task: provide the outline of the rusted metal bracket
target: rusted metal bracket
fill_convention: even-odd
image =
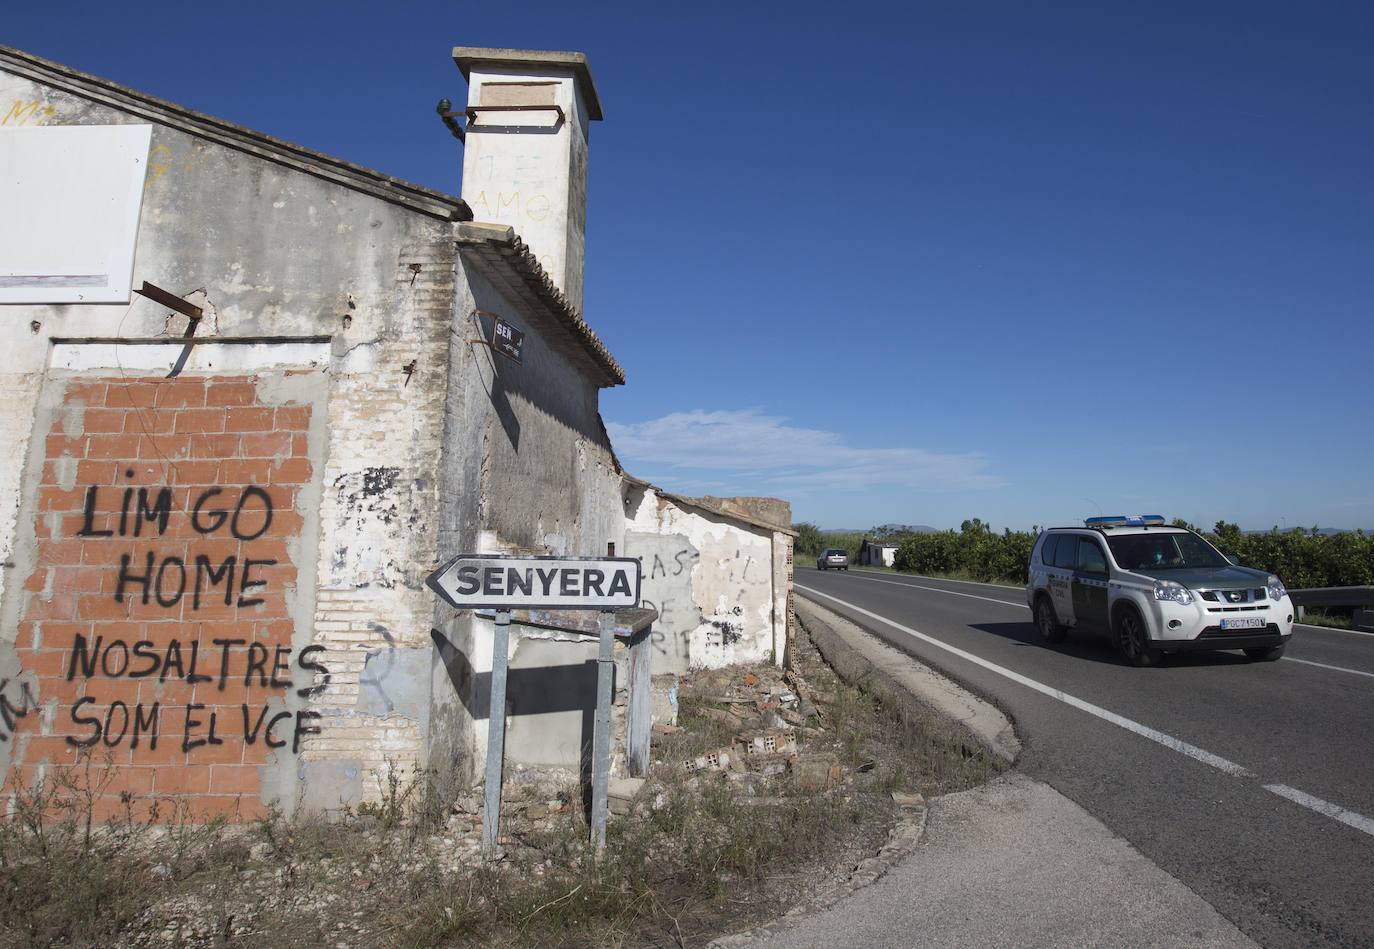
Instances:
[[[135,288],[134,292],[146,297],[157,303],[184,315],[194,324],[199,322],[203,316],[203,309],[190,303],[184,299],[145,280],[141,288]],[[192,335],[188,330],[187,335]]]
[[[498,314],[479,308],[474,308],[470,316],[475,319],[482,316],[489,317],[495,321],[499,321],[505,319]],[[495,352],[496,348],[493,342],[485,338],[468,338],[463,340],[472,346],[473,344],[486,346]],[[479,330],[481,330],[481,324],[479,319],[478,324]]]
[[[170,292],[154,285],[145,280],[141,288],[136,288],[135,292],[152,300],[187,317],[188,323],[182,337],[189,341],[194,335],[199,323],[203,317],[203,309]],[[194,342],[188,342],[183,348],[167,377],[173,378],[179,375],[183,369],[194,346]]]
[[[470,316],[475,319],[482,316],[490,317],[494,320],[499,320],[503,318],[498,314],[479,308],[474,308]],[[464,340],[469,344],[485,345],[494,350],[494,346],[492,342],[484,338],[468,339]],[[481,324],[479,319],[478,324],[479,330],[481,330]]]
[[[447,98],[441,98],[437,104],[436,111],[439,116],[452,135],[461,142],[465,142],[465,130],[456,122],[456,117],[462,113],[453,112],[451,101]]]
[[[465,131],[459,124],[456,119],[461,113],[450,111],[442,111],[438,113],[441,119],[452,135],[461,142],[465,142]]]

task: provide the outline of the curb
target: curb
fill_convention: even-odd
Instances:
[[[799,595],[795,600],[797,614],[821,653],[843,678],[908,714],[934,711],[962,725],[976,742],[1009,766],[1014,765],[1023,747],[1011,721],[1000,709],[931,669],[910,655],[883,642],[856,624]]]
[[[908,655],[878,642],[872,635],[834,613],[799,597],[796,601],[797,618],[819,651],[840,677],[908,716],[922,714],[932,709],[964,726],[978,744],[1011,765],[1022,748],[1009,719],[999,710],[927,668]],[[821,888],[808,900],[767,923],[710,941],[708,949],[734,949],[778,934],[802,918],[824,911],[858,890],[873,884],[916,849],[925,834],[928,808],[923,800],[902,806],[902,816],[876,854],[859,862],[846,879]],[[902,674],[896,676],[887,670],[902,665]]]

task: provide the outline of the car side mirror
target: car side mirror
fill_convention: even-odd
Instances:
[[[1236,555],[1227,553],[1229,554],[1225,554],[1225,558],[1230,564],[1238,566],[1240,565],[1240,559]]]

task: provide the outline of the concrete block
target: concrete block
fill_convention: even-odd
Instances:
[[[840,765],[832,755],[807,755],[796,760],[792,766],[792,778],[799,788],[809,791],[820,791],[838,783],[842,776]]]
[[[622,816],[627,815],[631,812],[634,800],[645,784],[645,780],[641,778],[622,778],[610,780],[608,787],[608,801],[611,814]]]
[[[678,698],[679,694],[679,679],[677,675],[654,675],[651,697],[653,722],[671,725],[676,725],[679,708]]]

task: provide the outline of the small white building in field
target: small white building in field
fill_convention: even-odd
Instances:
[[[876,543],[865,539],[862,544],[855,561],[861,565],[886,566],[891,568],[894,564],[897,545],[891,544]]]

